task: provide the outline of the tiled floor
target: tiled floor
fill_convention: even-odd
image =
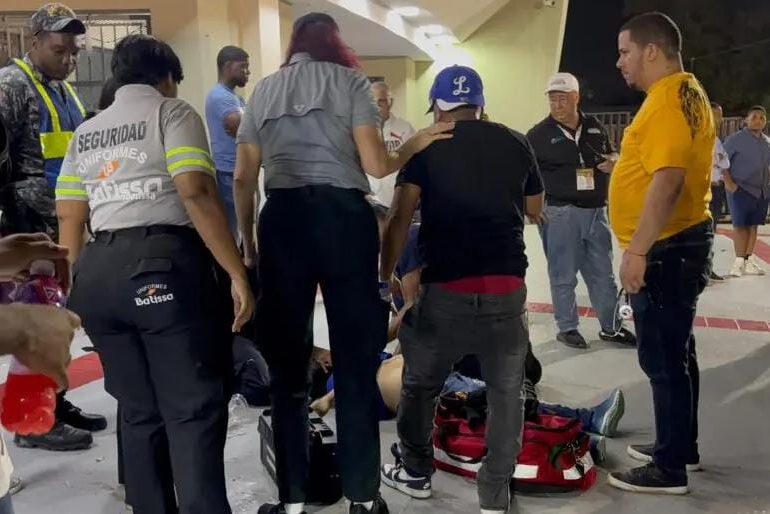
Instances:
[[[610,455],[597,486],[583,495],[519,498],[517,502],[520,513],[555,513],[757,514],[770,512],[770,444],[767,437],[770,420],[770,333],[710,328],[696,329],[702,374],[701,423],[701,447],[705,472],[691,475],[692,495],[675,498],[625,494],[605,486],[605,471],[632,464],[625,454],[626,444],[652,440],[650,389],[638,366],[634,351],[599,342],[586,352],[567,349],[555,342],[552,315],[530,314],[531,332],[535,351],[545,366],[540,394],[545,400],[577,405],[590,405],[615,387],[623,387],[627,401],[627,412],[621,424],[622,435],[607,444]],[[118,514],[124,510],[112,492],[115,482],[114,401],[105,394],[100,380],[71,391],[70,396],[80,407],[110,415],[110,429],[97,437],[95,447],[83,453],[57,454],[17,449],[10,443],[15,465],[28,486],[14,498],[17,514]],[[259,461],[255,412],[250,421],[231,429],[226,453],[229,491],[234,511],[239,514],[255,514],[259,504],[276,494]],[[766,277],[734,279],[709,288],[702,298],[699,315],[770,322],[770,276]],[[478,513],[474,486],[469,481],[439,472],[434,481],[435,498],[425,502],[412,501],[383,487],[383,493],[393,513]],[[532,265],[527,279],[532,302],[550,303],[543,257],[536,233],[528,231],[527,238]],[[721,235],[717,240],[716,263],[718,271],[727,272],[733,260],[730,240]],[[382,423],[383,456],[395,436],[394,423]],[[585,335],[595,337],[599,327],[595,318],[582,321]],[[343,504],[309,512],[346,513]],[[317,338],[326,338],[322,316],[317,316]],[[589,305],[583,285],[579,290],[579,305]],[[77,342],[80,347],[86,342],[84,337]]]

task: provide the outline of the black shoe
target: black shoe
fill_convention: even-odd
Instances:
[[[24,436],[16,434],[14,441],[17,446],[21,448],[36,448],[51,451],[71,451],[84,450],[90,448],[93,442],[93,436],[87,431],[75,428],[59,421],[57,421],[53,428],[49,433],[41,435],[28,435]]]
[[[283,504],[263,504],[258,510],[258,514],[285,514],[285,509]],[[305,514],[304,510],[302,514]]]
[[[652,462],[644,466],[632,469],[626,472],[613,472],[608,475],[608,484],[616,488],[627,491],[640,493],[657,494],[683,495],[689,493],[686,473],[676,474],[667,472],[661,469]]]
[[[611,342],[632,346],[637,346],[637,341],[636,336],[631,332],[625,328],[621,327],[619,331],[606,331],[604,330],[600,331],[599,336],[602,341]]]
[[[349,511],[349,514],[389,514],[389,510],[387,504],[379,493],[377,497],[374,501],[373,507],[368,510],[363,505],[359,504],[355,504],[351,503]]]
[[[57,405],[56,412],[56,416],[57,420],[78,429],[85,430],[91,432],[97,432],[107,429],[107,419],[101,415],[85,413],[80,409],[64,398],[60,398]]]
[[[634,459],[641,462],[649,463],[653,462],[654,445],[649,444],[647,445],[629,445],[627,448],[627,454]],[[686,471],[693,472],[701,471],[702,469],[699,459],[694,459],[693,462],[686,463]]]
[[[571,331],[559,333],[557,336],[557,341],[561,342],[567,346],[578,349],[588,349],[589,345],[581,334],[576,330],[571,330]]]
[[[723,282],[727,279],[717,274],[713,271],[711,271],[709,275],[709,279],[714,282]]]

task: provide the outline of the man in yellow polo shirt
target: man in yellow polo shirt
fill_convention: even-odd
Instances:
[[[656,434],[655,444],[629,446],[628,455],[647,464],[623,473],[610,473],[609,483],[617,488],[637,492],[672,494],[687,494],[688,488],[687,471],[699,468],[697,440],[697,411],[699,387],[699,374],[692,331],[698,297],[708,283],[709,259],[713,236],[709,209],[711,169],[715,132],[710,103],[704,90],[693,74],[683,73],[681,32],[671,19],[660,13],[648,13],[632,19],[620,30],[618,67],[629,86],[647,92],[647,98],[624,136],[619,160],[612,175],[609,193],[610,222],[624,252],[620,272],[621,283],[630,297],[634,312],[640,363],[652,386]]]

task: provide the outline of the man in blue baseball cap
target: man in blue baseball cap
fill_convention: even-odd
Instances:
[[[429,94],[430,109],[436,121],[455,123],[453,138],[437,141],[414,157],[399,174],[388,226],[383,240],[380,280],[390,281],[406,240],[414,211],[421,202],[422,223],[419,236],[419,246],[424,265],[420,300],[404,317],[399,335],[405,362],[403,386],[398,415],[399,444],[392,445],[397,464],[382,466],[382,482],[414,498],[430,498],[433,467],[431,437],[435,401],[455,361],[467,354],[477,355],[489,387],[486,441],[489,450],[477,475],[481,514],[509,512],[511,498],[509,488],[520,446],[518,435],[523,424],[521,394],[528,343],[525,277],[527,262],[523,234],[525,215],[535,219],[541,213],[543,202],[542,182],[534,153],[524,136],[500,124],[481,121],[485,102],[481,77],[471,67],[453,66],[440,71]]]

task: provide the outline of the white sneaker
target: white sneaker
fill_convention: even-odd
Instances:
[[[746,269],[747,265],[746,259],[740,257],[736,258],[735,262],[728,275],[732,277],[741,277],[744,273]]]
[[[747,259],[745,268],[744,270],[744,274],[749,275],[765,275],[766,271],[762,267],[753,255]]]

